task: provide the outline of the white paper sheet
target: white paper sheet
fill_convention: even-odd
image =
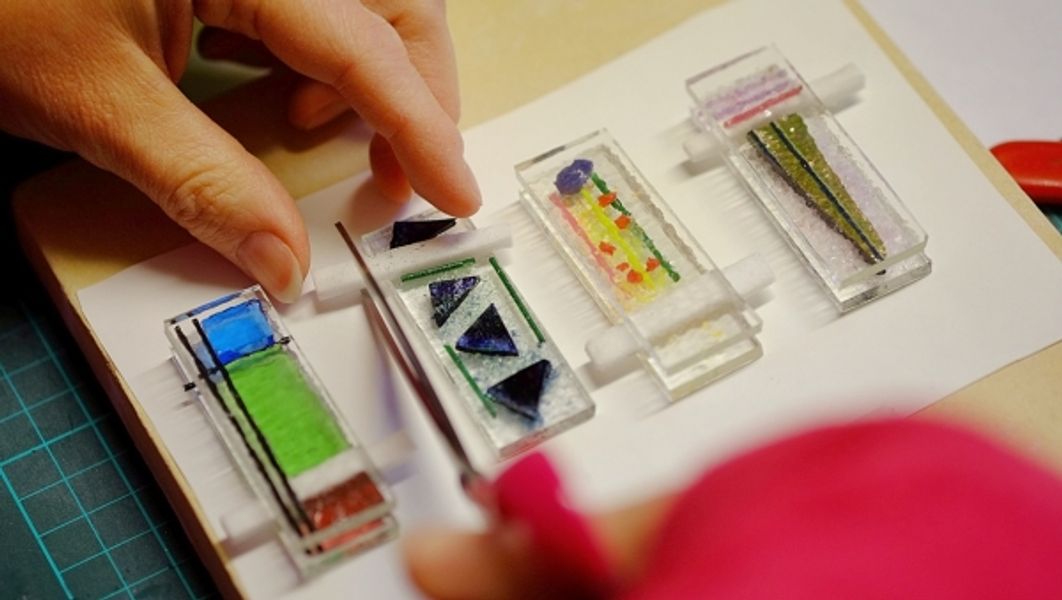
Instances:
[[[1057,35],[1062,19],[1062,4],[1055,0],[1009,0],[1004,7],[996,0],[861,0],[867,9],[947,102],[986,146],[1017,139],[1057,139],[1062,136],[1062,111],[1058,110],[1058,99],[1062,94],[1062,78],[1058,73],[1058,57],[1062,55],[1062,36]]]
[[[511,165],[599,127],[608,127],[716,262],[723,266],[753,251],[762,252],[779,277],[760,309],[764,358],[670,407],[647,377],[637,373],[601,388],[588,381],[599,410],[595,418],[545,445],[566,476],[574,496],[587,507],[609,505],[676,485],[729,454],[781,432],[828,420],[851,418],[874,412],[909,413],[1062,338],[1062,266],[991,185],[843,5],[836,0],[783,3],[749,0],[707,12],[579,80],[516,111],[467,132],[468,157],[487,199],[477,224],[505,220],[516,225],[516,249],[510,253],[507,270],[575,368],[586,363],[582,343],[606,326],[603,318],[515,202],[518,188]],[[929,233],[934,272],[924,281],[840,318],[740,185],[724,168],[696,174],[684,168],[681,141],[689,131],[685,78],[744,51],[774,41],[805,76],[814,77],[852,61],[867,73],[868,89],[839,118]],[[216,528],[225,510],[248,500],[248,492],[229,466],[198,407],[180,392],[176,374],[168,371],[163,319],[249,283],[241,274],[204,248],[195,245],[142,263],[79,293],[82,309],[117,369],[129,384]],[[308,297],[283,311],[290,329],[360,437],[370,446],[405,422],[417,447],[409,478],[395,486],[403,529],[430,521],[473,523],[477,517],[457,491],[454,473],[422,414],[383,371],[360,306],[324,311]],[[236,571],[251,595],[402,597],[413,594],[402,575],[397,545],[392,542],[297,588],[278,547],[267,546],[235,560]],[[362,179],[353,178],[299,202],[311,232],[315,268],[349,258],[331,224],[338,218],[366,227],[371,218],[350,209]],[[484,449],[460,410],[451,412],[480,461]],[[398,416],[387,400],[397,396]]]

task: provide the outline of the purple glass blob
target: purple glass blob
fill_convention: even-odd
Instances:
[[[554,183],[557,189],[561,194],[568,195],[578,193],[583,187],[589,179],[593,170],[593,162],[586,159],[577,159],[560,171],[557,175]]]

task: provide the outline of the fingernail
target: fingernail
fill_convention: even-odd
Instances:
[[[472,215],[480,209],[482,204],[482,195],[475,177],[470,167],[466,162],[465,167],[467,174],[467,180],[470,181],[472,186],[471,193],[466,196],[468,207],[469,207],[468,216]]]
[[[274,297],[284,303],[291,303],[299,298],[304,276],[295,255],[288,246],[272,233],[266,232],[255,232],[248,236],[237,249],[236,258],[242,268],[255,279]]]

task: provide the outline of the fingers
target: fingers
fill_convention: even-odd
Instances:
[[[197,49],[202,57],[209,60],[221,60],[235,62],[253,67],[275,67],[279,62],[265,47],[260,41],[250,39],[240,34],[216,28],[206,27],[200,33],[197,40]]]
[[[335,89],[328,85],[315,80],[306,80],[298,84],[289,97],[288,114],[289,121],[295,126],[305,130],[313,129],[321,126],[350,110],[350,106],[346,101]]]
[[[419,589],[431,598],[442,600],[512,600],[524,598],[555,597],[550,588],[551,574],[541,567],[536,557],[536,551],[527,532],[515,524],[503,524],[486,533],[475,533],[443,529],[427,530],[408,534],[403,543],[403,553],[410,576]],[[645,502],[591,518],[591,527],[604,549],[619,579],[621,587],[638,577],[652,547],[652,542],[674,500],[674,496],[666,495]]]
[[[311,130],[323,125],[352,109],[342,96],[331,86],[312,79],[304,79],[294,86],[288,101],[288,120],[295,126],[304,130]],[[205,59],[235,62],[251,67],[272,68],[281,65],[280,61],[258,40],[251,39],[241,34],[217,28],[207,27],[200,32],[197,42],[198,53]]]
[[[411,62],[425,81],[438,101],[455,122],[459,121],[460,107],[457,71],[452,42],[445,18],[445,3],[440,0],[394,2],[389,0],[369,0],[364,5],[391,24],[404,42]],[[340,94],[330,86],[311,80],[299,86],[292,96],[289,112],[291,122],[302,129],[312,129],[320,126],[349,110],[349,106]],[[408,184],[402,187],[408,196]]]
[[[241,267],[280,300],[292,301],[298,294],[309,263],[309,245],[304,226],[289,194],[264,166],[181,95],[173,81],[183,71],[191,39],[193,8],[187,0],[157,0],[153,2],[114,2],[32,2],[0,3],[0,16],[23,26],[11,28],[0,39],[9,68],[0,69],[0,95],[4,96],[0,126],[62,148],[74,150],[93,163],[132,182],[189,232]]]
[[[436,98],[455,122],[459,120],[460,110],[458,76],[452,41],[445,17],[445,2],[441,0],[424,0],[397,2],[390,0],[366,0],[366,6],[389,22],[401,36],[407,48],[412,63],[431,89]]]
[[[352,109],[342,96],[330,86],[312,79],[304,79],[294,86],[288,101],[288,120],[295,126],[304,130],[311,130],[321,126]],[[271,68],[281,65],[280,61],[258,40],[251,39],[241,34],[213,27],[206,27],[200,33],[197,40],[197,48],[200,55],[207,60],[229,61],[252,67]]]
[[[529,535],[519,529],[511,527],[491,532],[474,534],[443,530],[429,530],[411,533],[404,541],[402,548],[409,574],[415,585],[429,597],[438,600],[504,600],[533,597],[532,590],[538,589],[533,561],[533,552]]]
[[[188,64],[189,54],[187,50],[190,46],[193,33],[193,20],[190,7],[187,2],[180,0],[166,0],[158,4],[160,22],[167,23],[166,27],[160,27],[158,33],[160,37],[159,44],[162,50],[162,59],[161,66],[165,69],[171,80],[176,83],[181,79]],[[151,48],[151,44],[145,44],[141,47]]]
[[[295,70],[334,87],[343,97],[390,145],[399,164],[415,190],[442,210],[458,216],[468,216],[478,208],[481,199],[473,175],[463,159],[463,142],[452,117],[426,80],[410,60],[412,55],[395,29],[381,16],[350,0],[302,0],[214,1],[200,0],[195,3],[197,15],[209,25],[231,29],[262,40],[270,51]]]
[[[663,521],[676,501],[675,494],[666,494],[661,496],[615,510],[592,518],[592,527],[599,538],[622,583],[626,583],[639,576]]]
[[[121,84],[112,86],[97,103],[108,119],[104,129],[84,132],[91,139],[106,139],[94,147],[85,144],[86,157],[136,184],[176,222],[244,270],[280,301],[290,302],[298,297],[309,262],[309,245],[304,227],[290,195],[262,163],[249,154],[239,143],[193,106],[145,56],[128,57],[131,64],[121,66]]]
[[[410,192],[410,184],[400,164],[387,140],[381,136],[375,135],[371,141],[369,152],[370,163],[374,176],[374,180],[381,193],[387,198],[398,201],[408,199]]]

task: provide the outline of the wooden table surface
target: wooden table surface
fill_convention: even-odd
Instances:
[[[238,590],[219,556],[217,544],[202,527],[195,503],[167,454],[156,445],[154,435],[83,318],[76,292],[139,262],[187,243],[191,239],[132,187],[78,160],[33,179],[17,191],[13,207],[23,246],[171,502],[222,590],[231,596]],[[463,0],[449,4],[449,18],[455,41],[463,94],[463,128],[475,125],[518,106],[580,76],[596,66],[640,44],[721,0],[672,0],[654,3],[650,12],[640,0],[526,0],[515,2]],[[296,198],[320,189],[367,168],[366,139],[348,118],[307,135],[286,125],[283,100],[290,81],[280,76],[252,83],[210,103],[205,110],[259,156],[278,176]],[[935,417],[962,420],[991,433],[1062,472],[1062,343],[1004,368],[935,404],[924,412]],[[1062,259],[1062,238],[854,0],[848,0],[849,7],[1035,233]],[[568,46],[548,43],[550,39],[572,39],[576,36],[597,41],[573,54]]]

